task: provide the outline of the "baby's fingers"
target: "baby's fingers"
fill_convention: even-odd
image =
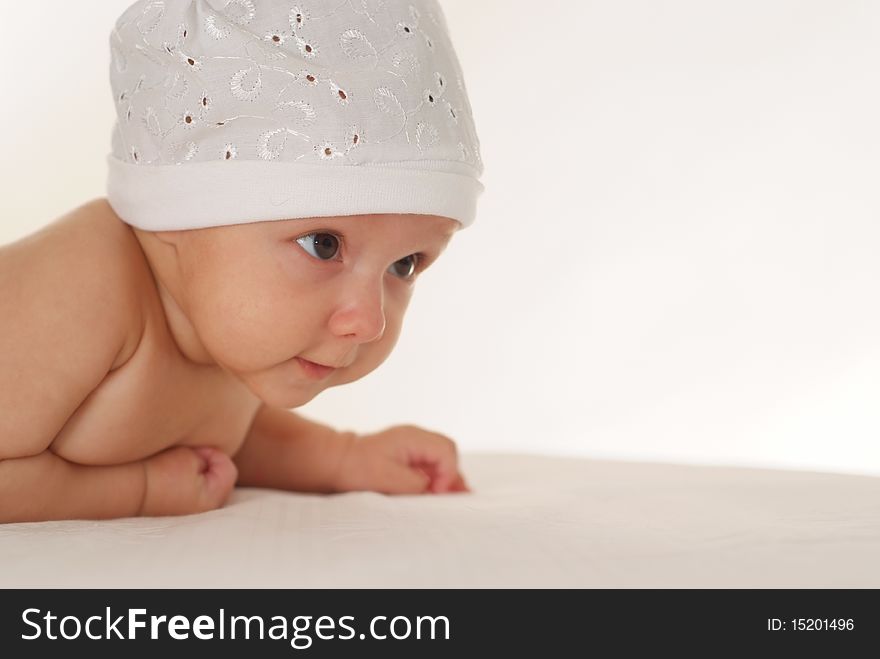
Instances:
[[[429,475],[431,480],[427,490],[433,493],[440,493],[454,491],[469,491],[458,470],[459,464],[456,445],[454,441],[442,435],[432,434],[424,438],[419,438],[417,447],[412,450],[410,457],[410,465],[422,469]]]
[[[459,474],[450,486],[449,491],[454,492],[471,492],[470,487],[466,483],[461,475]]]
[[[428,490],[434,493],[457,492],[469,492],[471,491],[460,474],[457,471],[450,476],[433,478]]]
[[[426,491],[429,483],[429,475],[420,469],[409,467],[389,461],[386,465],[381,479],[382,485],[380,491],[389,494],[420,494]]]

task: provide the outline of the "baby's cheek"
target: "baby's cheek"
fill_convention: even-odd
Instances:
[[[393,350],[396,340],[390,340],[386,333],[380,341],[373,343],[360,346],[357,360],[352,366],[346,374],[347,376],[346,382],[351,382],[366,376],[380,367],[388,358]]]
[[[221,296],[214,301],[206,299],[195,319],[196,329],[206,349],[216,360],[234,371],[247,371],[264,368],[290,358],[289,350],[280,345],[285,326],[276,319],[258,312],[252,300]]]

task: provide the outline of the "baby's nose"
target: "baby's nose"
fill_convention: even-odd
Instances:
[[[367,343],[377,341],[384,335],[386,324],[386,319],[383,302],[381,296],[369,295],[362,295],[349,299],[347,304],[337,310],[330,319],[330,328],[334,335],[351,338],[360,343]]]

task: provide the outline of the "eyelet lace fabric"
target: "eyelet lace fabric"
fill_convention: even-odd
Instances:
[[[483,169],[476,132],[462,74],[439,3],[426,0],[295,0],[142,0],[127,8],[112,31],[110,76],[118,117],[112,140],[112,157],[136,166],[253,160],[335,165],[355,165],[417,161],[448,162],[459,171],[479,177]]]

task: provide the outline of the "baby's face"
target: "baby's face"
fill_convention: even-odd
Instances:
[[[440,255],[460,224],[446,217],[425,215],[383,214],[271,221],[168,233],[177,247],[178,283],[182,307],[205,349],[216,363],[239,378],[263,401],[281,407],[294,407],[308,402],[323,389],[357,380],[375,369],[388,357],[397,340],[417,276]],[[324,377],[313,377],[297,358],[337,368]]]

